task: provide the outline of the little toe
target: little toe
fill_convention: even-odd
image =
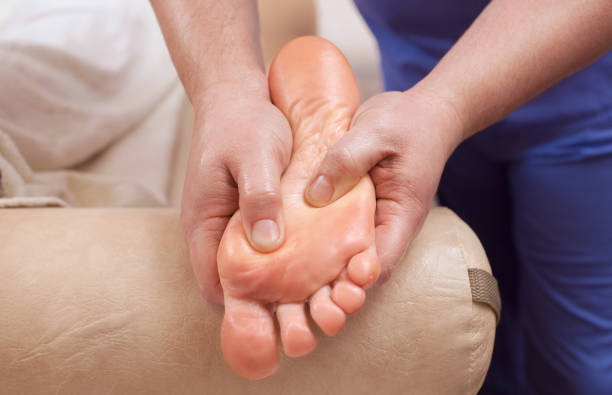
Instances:
[[[279,322],[281,339],[285,355],[295,358],[309,354],[316,346],[316,340],[307,321],[304,303],[288,303],[286,304],[280,304],[277,308],[276,314]]]
[[[280,359],[272,312],[259,302],[234,298],[225,296],[225,313],[221,330],[221,345],[225,359],[230,366],[239,376],[253,380],[263,379],[273,374],[279,367]]]
[[[347,270],[348,276],[352,282],[359,286],[364,287],[374,283],[380,275],[381,267],[380,262],[377,255],[375,246],[372,246],[351,258],[347,266]]]
[[[347,314],[352,314],[358,311],[363,305],[365,301],[365,291],[360,286],[353,284],[349,279],[344,279],[338,281],[335,283],[331,292],[331,299]]]
[[[326,335],[331,336],[337,335],[342,329],[346,319],[346,315],[342,309],[330,298],[331,290],[330,286],[324,286],[313,294],[309,301],[310,313],[312,318]]]

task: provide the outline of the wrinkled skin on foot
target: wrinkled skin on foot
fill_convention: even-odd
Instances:
[[[374,240],[375,190],[369,177],[364,177],[350,192],[325,208],[314,208],[304,200],[304,192],[311,177],[327,151],[347,130],[354,112],[359,104],[358,90],[351,69],[343,55],[330,42],[314,37],[302,37],[289,43],[279,52],[270,69],[269,82],[272,101],[282,111],[292,126],[294,141],[291,161],[281,180],[286,240],[280,248],[270,253],[260,253],[251,247],[244,233],[239,211],[231,218],[221,241],[218,254],[219,274],[224,293],[226,311],[222,327],[221,340],[225,359],[235,372],[244,378],[259,379],[272,375],[279,365],[278,343],[274,327],[272,307],[276,307],[284,353],[291,357],[304,356],[314,349],[316,342],[307,321],[305,301],[309,300],[310,314],[319,327],[328,335],[336,335],[343,327],[346,314],[356,313],[366,300],[363,287],[374,282],[380,273]]]

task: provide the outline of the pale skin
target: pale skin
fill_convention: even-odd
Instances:
[[[404,253],[420,227],[436,189],[446,160],[461,141],[502,118],[563,78],[591,63],[612,48],[612,8],[609,0],[577,1],[529,1],[493,0],[429,75],[407,92],[385,92],[363,103],[355,113],[348,132],[330,148],[317,171],[313,171],[311,187],[305,193],[305,199],[313,206],[325,206],[344,195],[369,173],[376,192],[375,245],[385,279]],[[190,248],[191,261],[205,297],[211,301],[222,302],[222,292],[219,282],[215,251],[231,215],[240,207],[244,233],[255,249],[262,252],[274,251],[289,237],[282,209],[281,175],[288,165],[292,150],[292,137],[287,119],[270,103],[257,38],[256,6],[251,0],[238,0],[231,2],[173,0],[164,2],[152,0],[181,78],[196,110],[197,120],[182,209],[183,226]]]
[[[250,0],[222,1],[166,1],[152,0],[153,5],[177,70],[195,110],[196,120],[182,203],[181,218],[190,253],[190,258],[203,295],[210,302],[223,303],[223,295],[219,282],[216,260],[218,245],[229,219],[240,206],[244,220],[245,232],[254,246],[261,251],[269,251],[278,247],[284,237],[284,223],[281,210],[280,177],[289,162],[292,145],[292,136],[289,123],[279,110],[271,104],[260,47],[256,2]],[[253,238],[252,227],[259,222],[258,231]]]
[[[295,394],[361,392],[474,393],[481,384],[490,358],[496,317],[487,305],[472,303],[466,269],[473,266],[489,271],[487,260],[474,234],[450,210],[434,209],[401,269],[396,272],[392,283],[367,293],[373,307],[351,320],[340,339],[327,339],[318,332],[317,352],[305,358],[284,361],[283,370],[270,379],[257,383],[238,379],[222,361],[218,337],[224,310],[199,301],[197,287],[179,229],[178,213],[170,210],[14,210],[0,212],[0,238],[6,242],[0,252],[0,268],[8,286],[0,287],[0,380],[6,393],[80,393],[92,391],[112,393],[230,393]],[[313,257],[302,250],[311,244],[314,229],[325,243],[338,245],[338,257],[353,255],[342,280],[320,293],[329,304],[311,299],[311,313],[323,330],[331,331],[324,321],[338,317],[343,325],[346,310],[353,311],[361,302],[351,305],[342,295],[348,289],[364,295],[360,287],[352,287],[348,280],[364,284],[373,281],[377,273],[367,269],[373,250],[373,188],[367,178],[348,195],[326,208],[316,209],[303,203],[302,193],[310,174],[331,142],[345,132],[358,102],[354,80],[344,60],[330,44],[308,38],[299,42],[320,42],[322,51],[315,55],[297,47],[298,54],[285,54],[285,59],[299,65],[299,73],[277,72],[270,86],[274,103],[292,122],[294,150],[282,184],[288,227],[286,246],[293,241],[302,251],[278,249],[278,255],[294,260],[291,254]],[[229,237],[247,247],[237,252],[255,256],[238,225],[227,228]],[[334,221],[353,226],[353,247],[335,231]],[[323,256],[331,271],[333,279],[345,263]],[[313,282],[298,281],[298,287],[317,287],[320,278]],[[289,319],[289,335],[302,324]],[[300,56],[314,62],[307,70]],[[287,64],[275,70],[296,70]],[[309,76],[305,86],[299,83],[303,75]],[[283,284],[276,281],[263,291]],[[289,307],[304,309],[301,302]],[[281,303],[276,316],[283,316]],[[323,275],[322,269],[310,274]],[[284,299],[291,293],[282,290]],[[320,75],[321,66],[328,72]]]
[[[374,241],[375,194],[371,179],[366,176],[349,192],[329,206],[315,209],[304,200],[303,193],[312,174],[328,150],[348,129],[352,115],[359,103],[357,86],[347,61],[331,43],[316,37],[303,37],[292,41],[281,50],[271,65],[269,78],[272,101],[289,120],[293,131],[293,150],[290,163],[281,180],[281,187],[286,225],[286,240],[278,250],[270,253],[259,253],[251,247],[243,231],[241,209],[232,217],[222,238],[218,256],[218,266],[225,297],[225,314],[221,336],[223,352],[228,363],[241,376],[253,379],[265,378],[279,367],[279,355],[270,303],[277,303],[276,311],[284,353],[291,357],[305,356],[314,349],[316,342],[307,320],[304,300],[310,298],[309,311],[315,323],[328,335],[336,335],[343,327],[346,315],[356,312],[364,304],[365,294],[362,288],[375,282],[380,272]]]
[[[437,187],[444,166],[450,155],[460,142],[502,118],[563,78],[588,65],[612,48],[612,5],[609,0],[584,2],[574,1],[515,1],[497,0],[491,2],[434,69],[414,87],[404,92],[388,92],[377,95],[363,103],[355,114],[350,131],[331,149],[313,179],[320,180],[318,189],[310,189],[306,196],[312,204],[319,206],[333,201],[350,189],[362,175],[369,173],[376,187],[377,204],[376,221],[376,245],[383,267],[382,279],[386,279],[418,230]]]
[[[313,182],[321,176],[330,183],[306,194],[307,201],[317,206],[339,198],[368,171],[374,182],[378,201],[376,215],[376,246],[385,279],[404,252],[421,224],[448,156],[461,141],[497,121],[565,77],[595,61],[612,47],[612,8],[609,0],[575,1],[496,0],[491,2],[429,75],[413,88],[403,93],[391,92],[380,94],[362,104],[352,122],[351,131],[332,148],[313,178]],[[205,298],[210,301],[223,302],[216,266],[216,249],[229,218],[240,205],[243,214],[245,231],[255,249],[266,251],[276,249],[284,239],[280,177],[288,164],[291,151],[291,131],[285,118],[270,104],[258,36],[256,3],[251,0],[217,1],[151,0],[177,68],[198,117],[182,208],[183,227],[190,246],[191,259]],[[260,219],[270,219],[278,223],[279,237],[274,238],[273,226],[262,225],[262,239],[252,237],[252,225]]]

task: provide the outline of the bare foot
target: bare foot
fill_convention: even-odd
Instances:
[[[221,241],[218,256],[219,273],[225,296],[225,315],[222,327],[221,340],[225,359],[238,375],[251,379],[260,379],[273,374],[279,365],[279,351],[273,319],[273,309],[275,305],[284,352],[287,356],[298,357],[310,353],[317,344],[307,321],[305,301],[309,300],[310,315],[324,333],[334,336],[342,329],[347,315],[358,311],[366,299],[363,287],[375,281],[380,272],[374,241],[375,192],[370,177],[364,177],[346,196],[323,208],[314,208],[306,202],[303,195],[309,180],[328,149],[347,131],[353,114],[359,104],[359,96],[353,74],[344,56],[330,43],[318,37],[303,37],[290,42],[279,52],[270,69],[269,82],[272,101],[287,117],[294,133],[294,144],[291,162],[282,178],[282,190],[285,220],[285,243],[272,253],[260,253],[251,248],[244,234],[239,211],[231,218]]]

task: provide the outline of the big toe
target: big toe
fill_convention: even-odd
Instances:
[[[279,367],[280,359],[272,313],[261,303],[253,301],[236,299],[226,296],[225,303],[225,314],[222,325],[221,334],[221,345],[225,359],[230,367],[240,376],[247,379],[256,380],[265,378],[273,374]]]

